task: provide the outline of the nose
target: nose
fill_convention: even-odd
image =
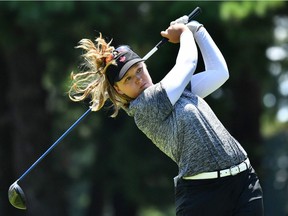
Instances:
[[[141,75],[137,74],[139,75],[136,75],[136,83],[138,84],[142,82],[142,78]]]

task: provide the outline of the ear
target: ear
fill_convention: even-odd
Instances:
[[[114,88],[119,94],[123,95],[124,94],[116,84],[113,86]]]

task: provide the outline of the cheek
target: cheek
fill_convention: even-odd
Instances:
[[[130,97],[132,98],[136,98],[137,96],[137,89],[133,88],[133,86],[130,86],[130,87],[126,89],[125,94]]]
[[[131,93],[130,92],[132,91],[130,86],[128,85],[118,84],[118,85],[114,87],[117,92],[122,95],[127,95],[128,97]]]
[[[145,73],[144,78],[146,81],[152,82],[152,80],[149,74],[150,73]]]
[[[115,85],[113,86],[116,91],[120,94],[122,94],[122,92],[121,88]]]
[[[132,85],[130,85],[130,86],[124,89],[122,89],[123,94],[124,94],[131,98],[136,98],[139,94],[139,87]]]
[[[145,78],[147,79],[151,79],[149,72],[146,70],[145,69],[144,74]]]

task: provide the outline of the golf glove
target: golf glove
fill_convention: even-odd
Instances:
[[[190,30],[193,34],[194,35],[202,26],[203,28],[203,24],[200,23],[194,20],[185,25],[190,29]]]
[[[179,18],[174,21],[171,22],[170,25],[179,24],[186,24],[187,26],[194,35],[195,33],[204,25],[194,20],[188,23],[189,17],[186,15],[185,15]]]
[[[188,22],[189,17],[186,15],[183,16],[179,18],[174,21],[170,22],[170,25],[179,24],[187,24]]]

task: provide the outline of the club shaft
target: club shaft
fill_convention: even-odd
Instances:
[[[146,60],[152,56],[158,49],[166,43],[168,42],[168,39],[167,38],[163,38],[160,42],[157,43],[155,47],[144,56],[143,59]],[[197,7],[188,15],[189,19],[188,17],[188,22],[192,21],[192,19],[193,19],[201,13],[201,8],[199,7]]]
[[[37,164],[41,162],[43,158],[53,150],[59,143],[60,142],[75,128],[75,126],[79,124],[79,122],[83,120],[92,110],[92,108],[90,108],[81,116],[57,139],[41,156],[27,169],[17,181],[17,182],[22,180]],[[163,45],[169,40],[167,38],[163,38],[154,48],[143,57],[143,59],[147,60],[150,57]],[[188,21],[190,21],[194,18],[201,13],[201,9],[198,7],[197,7],[187,16],[189,17]]]
[[[75,128],[75,126],[79,124],[92,110],[90,107],[89,109],[72,124],[59,138],[43,153],[22,175],[17,181],[17,182],[22,180],[40,161],[55,148],[59,143],[60,142]]]

